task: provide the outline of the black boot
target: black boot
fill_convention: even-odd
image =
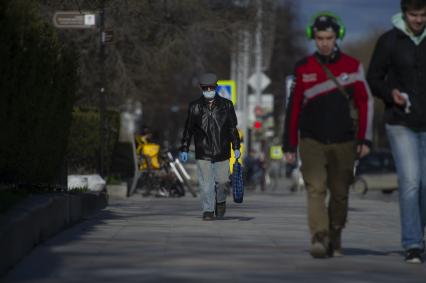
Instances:
[[[215,214],[216,212],[216,217],[220,219],[223,219],[226,211],[226,202],[222,202],[220,203],[216,203],[216,209]]]
[[[325,258],[329,257],[329,253],[330,243],[328,234],[325,232],[321,232],[317,233],[313,236],[310,251],[311,256],[315,258]]]
[[[207,212],[203,212],[202,219],[206,221],[214,220],[215,219],[214,214],[214,212],[210,212],[206,211]]]
[[[330,256],[336,257],[340,257],[343,256],[341,245],[341,235],[342,229],[340,228],[331,228],[330,231]]]

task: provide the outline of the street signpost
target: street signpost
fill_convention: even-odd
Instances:
[[[236,84],[234,80],[219,80],[218,83],[217,92],[219,95],[232,101],[235,106],[235,104],[237,99],[236,94]]]
[[[53,18],[53,23],[55,27],[65,29],[63,28],[78,29],[89,29],[97,27],[98,17],[97,13],[90,11],[55,11]]]
[[[53,16],[53,23],[56,28],[63,29],[92,29],[99,28],[99,38],[100,42],[99,47],[99,61],[100,65],[99,68],[101,71],[100,76],[101,86],[99,89],[99,112],[100,118],[99,129],[100,133],[99,156],[99,166],[98,170],[100,175],[104,178],[104,172],[105,132],[105,104],[106,90],[104,85],[106,80],[105,67],[105,57],[106,59],[105,47],[106,43],[110,43],[113,42],[113,35],[112,30],[105,30],[105,0],[100,0],[99,5],[99,9],[97,12],[89,11],[56,11]]]
[[[262,91],[270,84],[271,80],[262,72],[260,72],[260,91]],[[248,80],[248,84],[254,89],[258,88],[257,87],[257,82],[258,78],[257,73],[254,73]]]
[[[103,43],[108,44],[110,44],[114,42],[114,37],[113,30],[111,29],[105,29],[102,33],[102,39],[101,39]]]
[[[252,94],[253,95],[249,95],[248,100],[248,117],[247,117],[249,125],[252,125],[256,120],[256,118],[259,118],[266,119],[272,116],[274,104],[274,96],[271,94],[262,94],[262,100],[261,105],[257,105],[256,97]]]

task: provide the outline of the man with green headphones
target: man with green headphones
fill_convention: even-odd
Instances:
[[[355,160],[368,154],[370,150],[372,136],[373,100],[364,76],[363,68],[359,61],[341,52],[337,44],[338,39],[342,40],[345,34],[344,25],[337,16],[329,12],[322,12],[314,16],[306,30],[308,39],[313,39],[317,49],[315,53],[300,60],[295,67],[295,86],[289,99],[286,116],[283,147],[286,161],[294,164],[296,157],[296,152],[299,148],[302,165],[301,170],[307,191],[308,219],[311,236],[310,254],[315,258],[320,258],[342,255],[341,240],[341,233],[346,223],[348,207],[348,191],[353,178],[353,169]],[[327,189],[330,197],[326,204]]]

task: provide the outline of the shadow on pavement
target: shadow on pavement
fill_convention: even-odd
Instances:
[[[255,219],[255,217],[246,217],[232,216],[228,216],[230,217],[225,216],[225,217],[221,219],[217,219],[217,221],[232,220],[245,221],[249,221]]]
[[[403,252],[401,251],[379,251],[367,249],[353,248],[343,248],[343,252],[345,255],[352,256],[365,256],[369,255],[378,256],[387,256],[392,254],[403,255]]]

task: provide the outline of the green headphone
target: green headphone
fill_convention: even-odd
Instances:
[[[339,27],[338,33],[337,34],[337,38],[341,40],[343,40],[344,37],[346,32],[346,29],[343,23],[340,18],[335,14],[334,13],[325,11],[326,12],[320,12],[314,15],[311,19],[306,29],[306,34],[307,38],[311,40],[312,39],[314,38],[314,33],[313,26],[317,18],[322,16],[326,16],[331,17],[335,19]]]

